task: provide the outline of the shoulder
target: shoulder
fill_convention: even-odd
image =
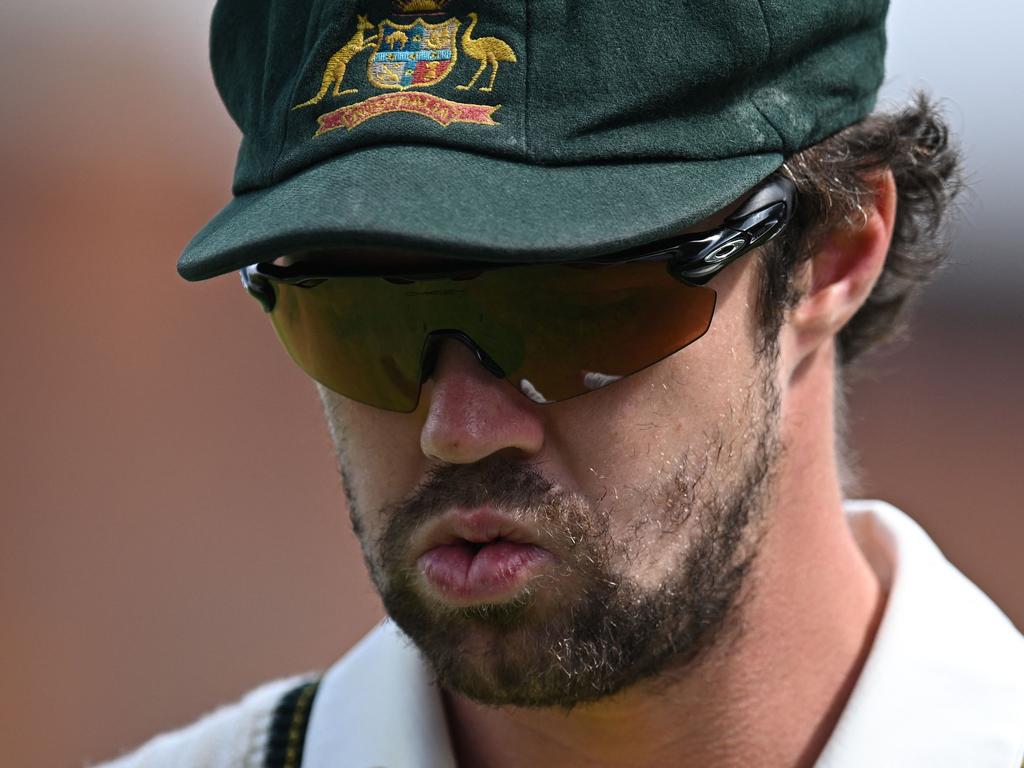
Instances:
[[[186,727],[157,736],[135,750],[111,762],[103,764],[95,768],[158,768],[187,765],[193,768],[262,768],[271,753],[284,753],[288,748],[288,728],[296,718],[304,717],[319,679],[317,675],[300,675],[267,683],[249,692],[238,701],[218,708]]]

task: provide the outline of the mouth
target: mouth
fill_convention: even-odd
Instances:
[[[439,520],[426,531],[423,544],[418,547],[417,567],[427,587],[437,599],[455,607],[502,603],[513,600],[540,572],[554,563],[555,555],[537,543],[538,537],[526,527],[488,507],[469,510],[457,510]]]

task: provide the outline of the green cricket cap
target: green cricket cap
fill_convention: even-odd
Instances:
[[[190,281],[204,279],[294,252],[347,246],[400,248],[485,261],[555,262],[602,255],[670,236],[717,212],[780,167],[786,157],[839,131],[870,113],[883,77],[887,0],[293,0],[219,0],[212,15],[211,58],[216,86],[243,135],[229,204],[192,239],[179,259],[178,272]]]

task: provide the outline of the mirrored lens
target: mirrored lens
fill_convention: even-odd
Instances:
[[[509,382],[536,402],[555,402],[584,394],[644,369],[700,338],[708,330],[715,306],[715,290],[686,284],[669,275],[665,262],[641,262],[602,266],[562,265],[517,266],[486,271],[471,279],[434,278],[403,284],[379,277],[332,277],[309,287],[274,281],[278,299],[270,318],[284,346],[303,369],[323,385],[347,397],[380,408],[410,413],[417,405],[423,368],[433,337],[455,331],[465,335],[500,366]]]

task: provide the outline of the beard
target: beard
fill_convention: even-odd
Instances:
[[[765,364],[742,406],[733,410],[731,424],[720,424],[671,464],[671,470],[652,467],[649,478],[639,478],[628,498],[592,500],[551,483],[534,465],[497,453],[471,465],[447,464],[434,468],[410,496],[380,511],[387,525],[378,540],[368,540],[359,523],[362,516],[350,496],[350,512],[370,573],[390,617],[414,642],[443,687],[485,704],[567,708],[606,697],[645,682],[657,688],[694,670],[711,648],[722,648],[743,633],[742,607],[752,594],[751,572],[763,532],[763,517],[778,456],[779,397]],[[423,524],[456,507],[469,509],[489,505],[539,533],[537,544],[557,554],[557,566],[530,581],[511,601],[455,608],[430,598],[419,585],[419,572],[408,545]],[[655,585],[645,585],[638,576],[655,561],[670,566]],[[613,521],[630,520],[626,530],[613,530]]]

